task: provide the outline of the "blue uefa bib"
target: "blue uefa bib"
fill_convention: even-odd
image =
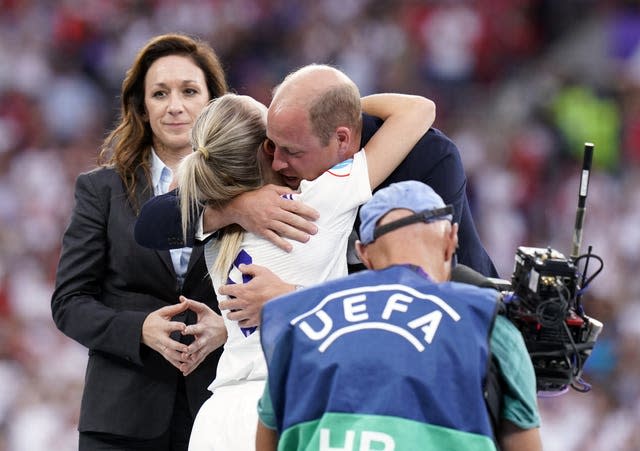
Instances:
[[[453,435],[460,446],[468,446],[476,440],[483,444],[479,449],[493,449],[491,426],[483,395],[483,388],[489,360],[489,337],[497,305],[495,291],[456,283],[436,284],[407,266],[395,266],[382,271],[366,271],[316,287],[296,292],[264,305],[261,338],[269,370],[269,388],[279,431],[288,449],[318,449],[336,447],[340,449],[369,449],[398,449],[398,441],[439,444],[451,442]],[[299,448],[300,443],[316,443],[308,448]]]

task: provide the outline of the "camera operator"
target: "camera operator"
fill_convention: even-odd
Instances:
[[[520,332],[503,316],[498,314],[498,291],[450,281],[451,263],[457,244],[457,224],[451,223],[451,210],[429,186],[415,181],[404,181],[380,190],[360,210],[360,239],[356,250],[369,270],[268,301],[263,308],[261,336],[269,371],[268,382],[260,402],[257,447],[259,451],[279,449],[320,449],[336,446],[348,449],[448,449],[523,451],[541,450],[535,374]],[[502,383],[499,422],[494,429],[486,400],[487,382],[491,362],[495,360]]]

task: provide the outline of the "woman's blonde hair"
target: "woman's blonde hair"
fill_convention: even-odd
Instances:
[[[266,109],[250,97],[233,94],[226,94],[208,103],[195,122],[191,132],[191,142],[194,152],[183,159],[178,170],[178,178],[183,235],[187,233],[191,223],[195,220],[195,213],[199,205],[208,204],[215,208],[223,206],[237,195],[261,187],[263,181],[258,152],[266,137]],[[228,271],[242,240],[244,231],[239,225],[233,224],[223,228],[219,254],[212,269],[216,272]]]

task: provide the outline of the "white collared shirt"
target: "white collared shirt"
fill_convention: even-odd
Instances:
[[[154,149],[151,150],[151,178],[155,196],[163,194],[169,191],[169,187],[173,177],[172,171],[157,155]],[[192,250],[190,247],[175,249],[171,249],[170,252],[173,265],[177,278],[180,287],[182,287],[187,269]]]

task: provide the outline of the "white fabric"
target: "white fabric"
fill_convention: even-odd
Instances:
[[[255,449],[255,440],[258,417],[256,405],[264,389],[265,381],[247,381],[218,388],[203,405],[196,416],[189,443],[189,451],[213,450],[228,451],[250,451]]]
[[[238,263],[252,263],[267,267],[284,281],[294,284],[308,286],[347,275],[347,244],[359,206],[372,197],[365,155],[361,150],[351,159],[337,165],[313,181],[301,181],[299,193],[291,196],[318,210],[320,217],[316,223],[319,231],[306,243],[292,242],[294,248],[289,254],[271,243],[250,233],[245,233],[238,257],[228,276],[235,283],[242,283],[242,274],[237,268]],[[189,450],[242,451],[253,449],[257,417],[256,408],[261,392],[244,392],[241,387],[248,381],[265,381],[267,370],[259,339],[259,330],[245,336],[237,322],[226,319],[227,311],[222,311],[228,334],[228,338],[217,369],[217,376],[208,389],[215,393],[205,403],[198,413],[191,437]],[[235,394],[233,401],[246,406],[252,411],[244,414],[256,420],[246,424],[231,416],[226,396],[216,396],[222,388],[234,387]],[[226,434],[219,422],[220,415],[228,415],[237,434],[233,434],[233,443],[225,443],[216,449],[204,444],[214,439],[208,436]],[[218,240],[213,240],[205,245],[205,256],[208,268],[212,268],[218,249]],[[227,283],[227,275],[211,274],[213,284],[220,301],[227,298],[217,293],[219,285]]]

